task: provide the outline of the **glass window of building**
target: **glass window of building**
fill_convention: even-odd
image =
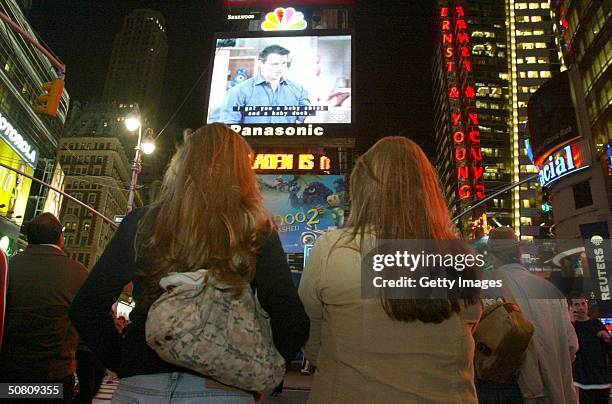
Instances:
[[[547,48],[547,47],[546,43],[541,42],[537,42],[536,44],[535,42],[535,48],[538,49],[543,49]]]
[[[531,22],[540,22],[542,21],[542,17],[540,16],[531,16]]]
[[[528,6],[527,3],[515,3],[515,9],[519,10],[522,9],[527,9]]]
[[[549,9],[549,5],[548,2],[543,2],[541,3],[540,4],[540,8],[545,9]]]
[[[521,217],[520,220],[521,225],[526,226],[531,226],[532,224],[532,218],[530,217]]]
[[[523,43],[519,43],[518,46],[519,49],[533,49],[535,48],[535,44],[530,42],[527,42]]]
[[[538,9],[540,8],[538,3],[529,3],[529,9]]]
[[[543,78],[551,78],[552,76],[550,71],[540,71],[540,77]]]
[[[519,73],[519,77],[522,78],[526,78],[526,72],[524,71],[520,71]]]
[[[536,71],[528,71],[527,74],[528,78],[538,78],[538,72]]]
[[[535,64],[537,62],[537,58],[534,56],[529,56],[531,57],[526,57],[525,59],[527,64]]]
[[[548,64],[549,62],[549,58],[545,56],[538,56],[537,59],[537,63],[542,64]]]

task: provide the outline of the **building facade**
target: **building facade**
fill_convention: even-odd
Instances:
[[[482,199],[475,190],[468,194],[460,190],[465,180],[464,164],[457,158],[462,156],[456,147],[472,147],[467,133],[468,144],[458,143],[465,128],[455,124],[471,123],[479,134],[482,172],[478,169],[472,171],[470,181],[482,183],[485,196],[490,195],[537,173],[529,158],[524,142],[526,138],[527,100],[538,87],[559,70],[550,10],[547,2],[522,0],[443,0],[438,2],[439,40],[434,52],[434,81],[436,165],[440,172],[445,193],[454,214],[463,211]],[[483,208],[466,215],[458,224],[463,234],[473,236],[483,235],[490,226],[513,226],[522,239],[544,236],[545,220],[540,210],[542,194],[535,179],[515,188],[511,191],[499,194],[485,204]],[[457,105],[465,105],[467,101],[478,120],[470,122],[469,110],[459,108],[462,121],[457,120]],[[471,100],[466,91],[470,86],[476,96]],[[459,98],[453,97],[453,87],[458,89]],[[462,36],[464,30],[469,37]]]
[[[138,103],[140,111],[148,124],[152,124],[156,122],[163,83],[168,48],[165,30],[165,20],[162,14],[150,9],[136,9],[125,17],[122,29],[115,38],[103,93],[103,100],[116,102],[125,104]]]
[[[68,109],[69,100],[68,93],[64,90],[56,118],[36,114],[37,97],[43,94],[42,84],[58,78],[55,67],[51,63],[40,51],[5,22],[0,20],[0,162],[41,179],[46,179],[45,175],[53,172],[56,152]],[[42,205],[46,191],[28,179],[17,175],[4,167],[0,167],[0,245],[10,254],[16,253],[21,224],[31,218],[37,212],[37,205]],[[35,35],[23,13],[19,2],[12,0],[0,2],[0,11],[35,38]]]
[[[127,195],[131,178],[131,167],[125,146],[130,135],[125,128],[124,121],[126,111],[117,104],[111,103],[86,104],[82,109],[78,104],[72,110],[60,143],[57,159],[65,173],[65,192],[98,211],[108,218],[126,214]],[[112,226],[90,211],[65,198],[59,216],[66,227],[65,232],[66,248],[72,257],[91,269],[103,251],[115,230]]]

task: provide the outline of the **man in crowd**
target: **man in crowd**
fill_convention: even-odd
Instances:
[[[579,342],[579,347],[573,367],[574,385],[578,387],[580,404],[608,403],[612,382],[608,366],[610,356],[610,336],[604,325],[597,319],[589,317],[589,308],[587,299],[583,295],[578,294],[572,295],[569,300],[574,322],[574,326]]]
[[[311,106],[307,91],[299,84],[287,78],[289,65],[289,50],[279,45],[270,45],[262,50],[259,55],[257,65],[259,69],[259,74],[242,82],[229,90],[225,97],[218,121],[228,124],[247,123],[271,123],[280,124],[303,123],[306,116],[289,115],[293,112],[288,111],[288,115],[249,116],[245,112],[237,109],[248,106],[257,107],[277,106],[281,107],[302,106]]]
[[[527,319],[533,324],[534,332],[523,361],[517,373],[514,384],[519,390],[525,403],[573,404],[578,402],[572,381],[572,360],[578,348],[578,341],[570,320],[567,303],[560,292],[549,282],[529,272],[521,263],[521,251],[518,239],[513,229],[509,227],[500,227],[492,230],[486,247],[487,254],[498,274],[494,277],[503,280],[502,297],[514,299]],[[496,396],[496,386],[478,382],[478,391],[481,403],[498,402],[490,400],[491,395]],[[507,389],[513,389],[509,384],[501,387]],[[501,402],[517,402],[509,399]]]
[[[64,242],[62,223],[51,213],[43,213],[32,220],[27,226],[27,235],[29,244],[24,251],[10,259],[9,266],[6,321],[2,349],[0,353],[0,382],[41,383],[63,383],[63,400],[71,403],[74,384],[75,358],[78,336],[71,324],[68,315],[69,308],[77,292],[89,274],[84,266],[68,257],[62,249]]]

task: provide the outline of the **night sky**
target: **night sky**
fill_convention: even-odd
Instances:
[[[72,101],[96,101],[101,97],[115,34],[120,31],[124,16],[136,8],[151,8],[159,11],[165,16],[169,47],[166,75],[161,103],[161,126],[165,125],[208,64],[212,55],[212,34],[220,28],[223,16],[219,0],[124,0],[120,1],[78,0],[34,0],[28,18],[40,37],[67,66],[66,87]],[[356,131],[359,148],[363,150],[378,138],[385,135],[400,134],[410,137],[429,148],[433,137],[431,79],[431,67],[433,39],[433,0],[404,1],[396,0],[357,0],[355,7],[356,75],[353,80],[355,91],[353,105],[356,110]],[[209,78],[206,73],[183,107],[169,125],[163,137],[170,147],[183,128],[200,126],[203,117],[204,91]]]

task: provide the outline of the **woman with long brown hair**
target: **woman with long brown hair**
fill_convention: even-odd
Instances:
[[[305,341],[308,331],[308,320],[296,292],[281,244],[270,214],[264,209],[254,173],[251,167],[252,150],[240,136],[223,124],[210,124],[192,132],[186,132],[183,144],[174,155],[165,175],[159,197],[151,206],[136,210],[126,216],[74,301],[71,311],[71,318],[80,335],[108,369],[117,372],[121,379],[113,400],[119,402],[134,400],[150,403],[168,399],[212,403],[245,403],[254,400],[251,395],[238,389],[224,385],[163,361],[145,342],[145,323],[149,307],[163,293],[158,282],[170,272],[188,272],[206,268],[225,283],[238,287],[246,281],[256,289],[259,301],[270,316],[275,346],[287,362],[293,359]],[[122,341],[107,311],[129,282],[134,282],[133,295],[136,305],[130,316],[131,322]]]
[[[388,137],[379,141],[357,161],[350,179],[351,209],[346,228],[330,232],[320,237],[312,250],[299,286],[299,293],[311,321],[310,336],[306,346],[306,356],[318,367],[310,399],[311,403],[420,403],[424,402],[457,403],[477,403],[472,362],[475,344],[470,332],[480,316],[481,308],[476,297],[436,299],[393,299],[383,296],[378,299],[362,299],[362,248],[368,240],[457,240],[440,186],[438,175],[418,145],[404,137]]]

